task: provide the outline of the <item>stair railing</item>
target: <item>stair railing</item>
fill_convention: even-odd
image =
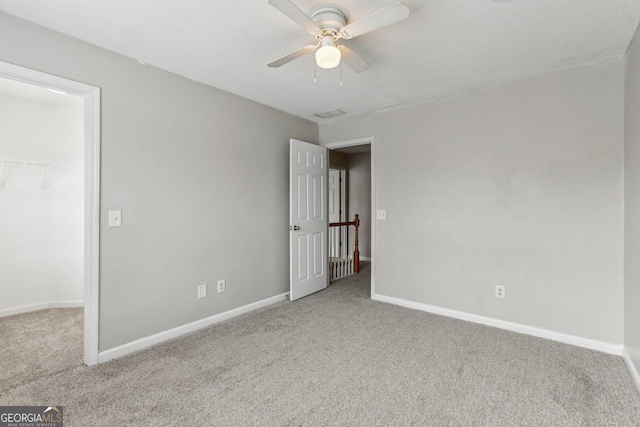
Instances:
[[[337,222],[329,224],[329,248],[330,270],[330,280],[333,281],[359,272],[359,244],[358,231],[360,223],[359,216],[360,215],[356,214],[354,220],[349,222]]]

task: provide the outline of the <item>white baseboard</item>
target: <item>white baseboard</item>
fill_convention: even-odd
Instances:
[[[49,308],[67,308],[80,307],[84,307],[84,302],[83,300],[80,300],[76,301],[65,301],[49,302],[48,304]]]
[[[152,346],[195,331],[254,310],[270,305],[288,298],[289,293],[284,293],[231,310],[180,326],[146,337],[103,351],[98,353],[98,363],[103,363]]]
[[[369,261],[370,263],[371,259],[370,257],[365,257],[361,256],[358,258],[362,261]]]
[[[77,301],[68,301],[46,302],[24,306],[13,308],[8,309],[0,310],[0,317],[3,317],[18,314],[40,310],[50,308],[57,308],[80,307],[84,307],[84,302],[82,299]]]
[[[527,325],[519,324],[501,320],[449,309],[378,294],[373,294],[372,299],[378,301],[445,316],[502,329],[534,336],[607,353],[622,356],[623,346],[595,340],[552,331]]]
[[[637,388],[640,393],[640,374],[633,360],[628,352],[625,347],[622,352],[622,356],[635,382]]]
[[[47,303],[38,303],[40,304],[35,304],[8,309],[0,310],[0,317],[3,317],[18,314],[34,311],[45,309],[49,307]]]

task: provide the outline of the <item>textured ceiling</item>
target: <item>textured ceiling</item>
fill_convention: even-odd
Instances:
[[[348,41],[350,47],[373,65],[369,70],[357,75],[345,66],[343,72],[344,85],[339,86],[339,69],[318,71],[318,82],[314,83],[313,54],[276,69],[267,68],[267,63],[303,46],[314,42],[314,38],[263,0],[192,0],[188,1],[162,0],[0,0],[0,10],[160,68],[317,122],[337,120],[350,116],[448,96],[582,64],[593,63],[623,56],[640,19],[640,0],[402,0],[412,10],[408,20]],[[339,7],[351,22],[397,1],[393,0],[292,0],[302,11],[309,13],[321,6]],[[337,118],[319,119],[313,114],[340,109],[348,113]]]

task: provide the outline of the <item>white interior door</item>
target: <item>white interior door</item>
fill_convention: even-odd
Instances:
[[[343,207],[341,202],[342,198],[342,193],[341,189],[342,185],[341,180],[342,171],[335,169],[329,169],[328,187],[329,195],[328,194],[329,212],[329,223],[338,222],[342,222],[342,211]]]
[[[329,168],[328,189],[329,223],[334,223],[345,222],[346,214],[346,206],[345,199],[346,193],[345,189],[346,185],[346,170],[333,169]],[[329,259],[341,256],[342,239],[343,235],[342,231],[342,227],[329,227]]]
[[[327,148],[293,139],[290,142],[290,300],[292,301],[326,288],[329,280],[328,272],[327,245],[328,223],[327,191],[328,169]]]

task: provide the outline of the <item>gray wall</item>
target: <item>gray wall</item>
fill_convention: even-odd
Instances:
[[[640,207],[640,40],[637,33],[628,50],[626,60],[625,117],[625,159],[624,166],[625,176],[624,180],[625,202],[625,287],[624,291],[625,299],[624,340],[626,349],[635,364],[636,369],[640,371]]]
[[[86,83],[102,88],[102,138],[100,340],[100,351],[288,291],[288,142],[291,137],[317,143],[318,129],[316,124],[139,63],[130,59],[0,13],[0,60]],[[106,218],[109,209],[122,209],[123,228],[108,228]],[[218,296],[212,285],[221,277],[227,280],[227,292]],[[197,301],[197,284],[209,283],[209,297]]]
[[[387,209],[387,221],[378,221],[376,234],[376,292],[381,294],[621,345],[623,337],[623,152],[624,60],[573,69],[416,106],[320,125],[320,138],[323,143],[371,136],[376,137],[376,199],[378,209]],[[506,285],[506,300],[494,299],[494,285]]]
[[[360,219],[359,238],[359,248],[360,256],[370,258],[371,256],[371,153],[353,153],[347,155],[347,161],[348,165],[347,172],[348,199],[347,197],[348,212],[347,220],[351,222],[357,213]]]

